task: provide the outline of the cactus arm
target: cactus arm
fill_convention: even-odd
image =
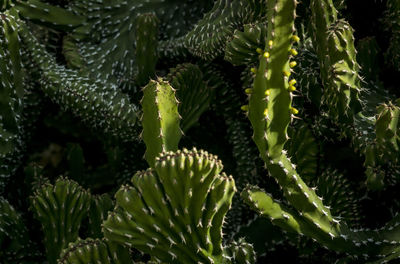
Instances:
[[[296,2],[291,0],[279,2],[269,1],[268,18],[269,16],[267,44],[266,50],[270,54],[266,58],[261,55],[260,64],[255,77],[253,88],[249,101],[249,111],[248,116],[252,124],[254,133],[253,139],[258,147],[261,156],[265,162],[269,171],[276,179],[281,186],[285,186],[284,193],[287,198],[299,211],[304,212],[304,215],[315,221],[322,222],[318,224],[325,230],[329,229],[332,219],[330,215],[329,209],[323,206],[320,198],[309,188],[304,183],[297,173],[293,165],[283,152],[283,147],[287,139],[287,127],[291,118],[291,92],[288,90],[289,86],[288,73],[290,73],[289,63],[290,55],[289,51],[292,46],[293,27]],[[267,96],[266,93],[267,89],[269,91]]]
[[[23,128],[22,126],[23,118],[21,118],[23,112],[25,91],[23,83],[25,76],[22,70],[21,55],[21,45],[18,33],[19,26],[17,25],[18,16],[13,8],[1,14],[0,23],[1,21],[0,38],[0,129],[0,180],[0,194],[4,191],[4,185],[8,183],[8,178],[13,175],[20,164],[23,140]]]
[[[51,57],[37,41],[24,24],[20,22],[21,29],[19,33],[31,57],[32,63],[25,66],[30,67],[35,67],[35,71],[39,70],[41,77],[40,81],[43,91],[54,101],[60,104],[62,108],[69,110],[93,127],[102,129],[105,133],[119,138],[123,141],[134,141],[138,139],[137,118],[137,107],[129,103],[128,97],[117,90],[117,86],[99,81],[93,81],[84,75],[80,75],[77,71],[67,69],[55,62],[55,58]]]
[[[6,263],[19,263],[29,254],[28,251],[31,245],[28,236],[28,231],[20,213],[16,211],[12,205],[5,199],[0,195],[0,258]]]
[[[48,4],[41,1],[35,0],[31,0],[27,1],[16,1],[15,6],[21,16],[27,19],[41,23],[44,23],[49,26],[53,26],[58,29],[69,29],[77,27],[83,24],[85,20],[84,16],[78,15],[66,9]]]
[[[176,151],[178,148],[178,144],[182,135],[179,125],[180,123],[180,116],[178,112],[177,100],[175,96],[175,91],[168,82],[159,79],[158,81],[150,81],[150,83],[143,88],[143,95],[142,104],[143,112],[142,121],[143,129],[142,136],[146,146],[145,157],[150,166],[154,167],[155,158],[158,154],[164,151]]]
[[[243,31],[237,30],[234,31],[232,39],[227,42],[225,50],[225,54],[224,59],[228,61],[234,65],[239,65],[252,63],[257,61],[259,55],[257,50],[261,50],[264,48],[266,41],[266,32],[267,26],[263,23],[258,23],[256,24],[246,24]]]
[[[204,75],[198,66],[193,64],[185,63],[186,64],[181,64],[171,70],[167,77],[172,87],[177,90],[177,99],[181,102],[178,107],[179,112],[182,117],[181,126],[184,133],[191,127],[197,123],[202,113],[208,109],[211,101],[213,98],[215,89],[207,84]]]
[[[314,35],[313,43],[314,42],[320,63],[321,77],[324,87],[324,91],[322,101],[328,108],[329,115],[337,124],[351,123],[354,114],[358,113],[361,109],[361,104],[358,98],[360,90],[360,77],[358,74],[360,68],[356,60],[356,51],[354,45],[353,29],[346,21],[337,19],[337,12],[331,0],[311,0],[312,20]]]
[[[37,190],[31,200],[32,210],[35,214],[35,216],[41,223],[45,238],[44,242],[46,248],[48,261],[51,263],[56,263],[61,251],[68,243],[77,240],[79,228],[82,220],[89,210],[90,194],[76,183],[62,178],[57,180],[54,185],[46,184]]]
[[[135,28],[136,32],[135,36],[136,44],[136,56],[138,73],[136,77],[136,80],[139,86],[142,86],[148,83],[150,79],[155,78],[155,69],[158,58],[157,53],[158,22],[159,24],[157,17],[153,14],[140,14],[136,19]]]
[[[254,81],[254,88],[250,96],[249,103],[249,111],[248,115],[254,129],[254,134],[253,139],[257,145],[263,159],[276,159],[281,155],[284,145],[287,139],[287,127],[291,119],[291,96],[288,87],[289,87],[288,78],[290,74],[289,59],[289,51],[292,45],[291,37],[293,33],[295,1],[270,1],[268,4],[268,30],[267,41]],[[274,104],[278,99],[282,103]],[[279,118],[274,117],[279,113]]]

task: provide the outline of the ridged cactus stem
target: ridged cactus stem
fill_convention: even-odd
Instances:
[[[183,133],[180,128],[180,120],[181,118],[178,112],[178,101],[175,96],[175,89],[171,87],[169,83],[160,79],[157,81],[150,81],[150,83],[143,88],[143,97],[141,102],[143,110],[142,123],[143,128],[142,137],[146,145],[145,157],[149,165],[152,167],[154,166],[155,158],[159,153],[167,151],[176,151],[181,137]]]
[[[353,29],[345,20],[337,19],[337,11],[334,6],[332,0],[311,0],[312,22],[314,36],[313,42],[316,49],[320,64],[320,73],[324,88],[322,103],[328,108],[327,111],[332,119],[344,128],[343,124],[351,124],[354,114],[361,111],[361,103],[359,102],[358,95],[360,91],[360,77],[358,74],[360,67],[356,60],[356,52],[354,42]],[[345,134],[349,132],[343,131]]]
[[[140,14],[136,19],[136,27],[135,25],[136,33],[135,37],[136,43],[136,57],[138,68],[138,73],[136,79],[138,85],[141,86],[146,85],[150,79],[155,78],[155,69],[158,58],[157,54],[157,50],[158,24],[159,22],[157,18],[154,14]]]
[[[293,40],[295,11],[296,1],[291,0],[287,1],[268,1],[268,29],[267,44],[259,62],[259,66],[254,81],[254,89],[250,95],[249,104],[249,111],[248,115],[254,129],[254,133],[253,138],[264,160],[273,160],[279,158],[282,153],[283,147],[287,139],[287,127],[291,120],[292,110],[291,106],[292,96],[289,90],[289,78],[291,70],[290,65],[290,51]],[[277,101],[281,102],[278,104],[274,103]]]

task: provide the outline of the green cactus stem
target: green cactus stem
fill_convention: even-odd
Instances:
[[[118,138],[123,141],[133,141],[138,140],[137,115],[138,110],[136,106],[130,103],[127,95],[121,93],[114,84],[105,83],[100,81],[94,81],[74,70],[68,69],[61,65],[58,65],[53,57],[47,53],[43,47],[28,30],[21,20],[20,23],[21,29],[19,33],[29,53],[31,61],[26,66],[34,71],[38,71],[41,77],[40,82],[43,91],[54,101],[59,104],[65,110],[71,111],[85,122],[89,124],[93,127],[102,129],[104,133]]]
[[[178,112],[178,101],[175,96],[175,89],[171,87],[169,83],[160,79],[156,81],[152,80],[143,89],[143,97],[141,102],[143,110],[142,123],[143,128],[142,137],[146,145],[145,159],[152,168],[154,165],[155,159],[158,154],[164,151],[177,151],[182,132],[179,126],[181,117]]]
[[[166,78],[168,79],[171,85],[176,91],[177,99],[181,102],[178,107],[178,111],[182,118],[181,123],[182,132],[186,132],[191,127],[197,123],[202,113],[207,110],[214,96],[215,90],[206,83],[206,78],[198,66],[193,64],[186,63],[178,65],[174,68],[170,69],[170,72]]]
[[[157,53],[157,48],[158,26],[159,22],[157,18],[154,14],[140,14],[136,19],[135,23],[136,57],[138,73],[136,77],[136,81],[139,86],[143,86],[147,84],[149,80],[155,78],[155,69],[158,58]]]
[[[316,49],[320,64],[320,73],[324,88],[322,100],[323,104],[327,106],[327,110],[331,118],[336,122],[341,124],[352,121],[354,114],[358,113],[361,109],[361,103],[359,102],[358,95],[360,91],[360,77],[358,74],[360,68],[356,60],[356,52],[354,44],[353,28],[344,20],[337,19],[337,12],[331,0],[312,0],[311,3],[313,31],[314,35],[313,42]]]
[[[55,263],[59,257],[61,250],[67,246],[69,242],[75,241],[78,237],[78,233],[82,219],[87,215],[90,204],[90,194],[75,182],[61,178],[56,181],[54,185],[46,184],[37,189],[31,199],[32,210],[41,224],[44,235],[44,242],[49,263]]]

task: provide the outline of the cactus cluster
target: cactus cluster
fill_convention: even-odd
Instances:
[[[398,263],[400,258],[400,204],[397,189],[400,183],[400,96],[393,78],[400,64],[400,5],[397,0],[367,1],[361,7],[348,0],[187,0],[177,1],[135,0],[5,0],[0,4],[0,263],[88,264],[93,263],[206,263],[210,264],[305,263]],[[372,16],[365,26],[365,15]]]

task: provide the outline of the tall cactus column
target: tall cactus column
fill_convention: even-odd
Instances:
[[[320,73],[324,88],[322,102],[327,108],[330,117],[339,124],[349,124],[353,119],[353,115],[361,110],[361,104],[358,98],[360,90],[360,77],[358,73],[360,68],[356,60],[356,52],[354,44],[353,30],[349,24],[344,20],[337,18],[337,11],[334,6],[332,0],[312,0],[311,3],[313,32],[314,36],[313,41],[316,48],[321,68]]]
[[[288,200],[303,216],[321,229],[334,236],[331,230],[333,220],[327,207],[323,206],[321,199],[311,190],[305,184],[296,172],[295,167],[288,158],[283,148],[287,140],[287,128],[293,115],[299,111],[291,106],[296,81],[290,78],[292,68],[297,64],[290,59],[297,53],[292,47],[292,43],[300,40],[294,33],[294,25],[296,1],[288,0],[285,1],[270,1],[268,5],[268,29],[267,44],[260,58],[260,64],[254,80],[253,90],[250,94],[248,115],[253,127],[254,133],[253,138],[266,165],[271,174],[283,188],[284,194]],[[245,191],[244,196],[251,199],[249,195]]]

